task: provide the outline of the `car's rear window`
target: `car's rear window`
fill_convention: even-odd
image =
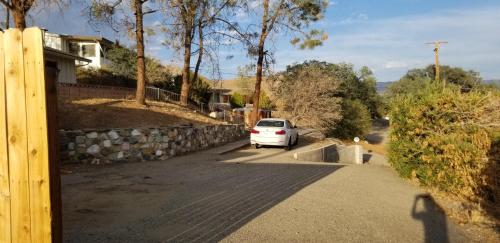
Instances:
[[[284,121],[279,121],[267,120],[263,120],[259,122],[258,122],[257,126],[262,127],[284,127]]]

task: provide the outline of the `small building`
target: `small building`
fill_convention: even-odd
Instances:
[[[211,91],[211,95],[209,103],[209,107],[211,111],[220,110],[230,110],[231,108],[230,100],[231,98],[231,91],[233,91],[229,89],[217,88],[213,88]]]
[[[54,69],[57,73],[57,83],[70,83],[75,84],[77,83],[76,78],[76,62],[83,63],[90,63],[91,60],[66,52],[49,47],[44,47],[44,52],[45,66]]]

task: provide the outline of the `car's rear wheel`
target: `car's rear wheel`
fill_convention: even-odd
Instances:
[[[254,149],[258,149],[261,147],[257,144],[253,144],[250,146]]]
[[[288,143],[287,147],[286,145],[284,149],[288,151],[289,150],[291,150],[292,145],[291,141],[291,137],[290,136]]]

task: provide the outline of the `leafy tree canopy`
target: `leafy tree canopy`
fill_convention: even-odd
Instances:
[[[115,46],[107,52],[107,57],[111,62],[108,68],[114,75],[126,77],[130,79],[136,79],[137,61],[137,53],[130,49],[118,46]],[[152,84],[160,82],[172,81],[173,76],[159,61],[153,58],[146,57],[146,82]]]
[[[230,102],[232,107],[239,108],[241,108],[245,106],[245,102],[244,97],[243,95],[237,92],[236,92],[231,95]]]
[[[341,109],[342,107],[342,119],[338,123],[331,127],[327,134],[338,138],[351,139],[357,136],[362,137],[369,132],[371,127],[372,121],[368,108],[359,100],[354,100],[346,99],[342,101]]]
[[[433,80],[435,76],[435,65],[430,65],[422,69],[413,69],[408,71],[400,80],[389,87],[389,94],[392,95],[404,93],[412,93],[422,88],[425,80]],[[453,84],[463,87],[461,88],[467,90],[478,87],[481,85],[482,80],[478,72],[471,70],[467,71],[459,67],[440,66],[440,78],[448,84]]]
[[[297,75],[299,71],[307,68],[314,67],[325,72],[325,75],[334,77],[340,81],[340,85],[335,91],[335,96],[345,99],[356,100],[361,100],[370,112],[371,116],[375,118],[383,116],[385,112],[385,105],[381,97],[376,90],[376,80],[371,70],[367,67],[362,67],[358,74],[356,73],[352,64],[343,63],[335,64],[313,60],[299,64],[288,66],[284,74],[292,78]]]

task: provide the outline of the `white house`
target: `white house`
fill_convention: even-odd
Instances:
[[[63,35],[60,34],[50,33],[46,31],[44,33],[44,40],[45,46],[58,50],[66,52],[91,60],[91,63],[82,63],[79,61],[77,61],[76,65],[83,65],[87,68],[95,68],[99,69],[104,67],[111,62],[106,58],[107,51],[113,46],[113,42],[105,38],[92,36]]]
[[[106,53],[113,46],[113,42],[101,37],[86,36],[66,35],[57,34],[44,31],[44,43],[46,56],[50,59],[51,62],[56,62],[56,64],[52,63],[49,65],[57,65],[59,72],[59,76],[58,81],[65,83],[76,83],[76,67],[80,66],[84,68],[94,68],[99,69],[107,66],[110,62],[106,57]]]
[[[113,42],[105,38],[100,37],[86,36],[82,36],[68,35],[63,38],[69,43],[69,52],[91,60],[91,63],[83,67],[90,68],[94,68],[99,69],[105,67],[111,63],[107,58],[107,51],[113,47]],[[78,65],[82,63],[77,62]]]

